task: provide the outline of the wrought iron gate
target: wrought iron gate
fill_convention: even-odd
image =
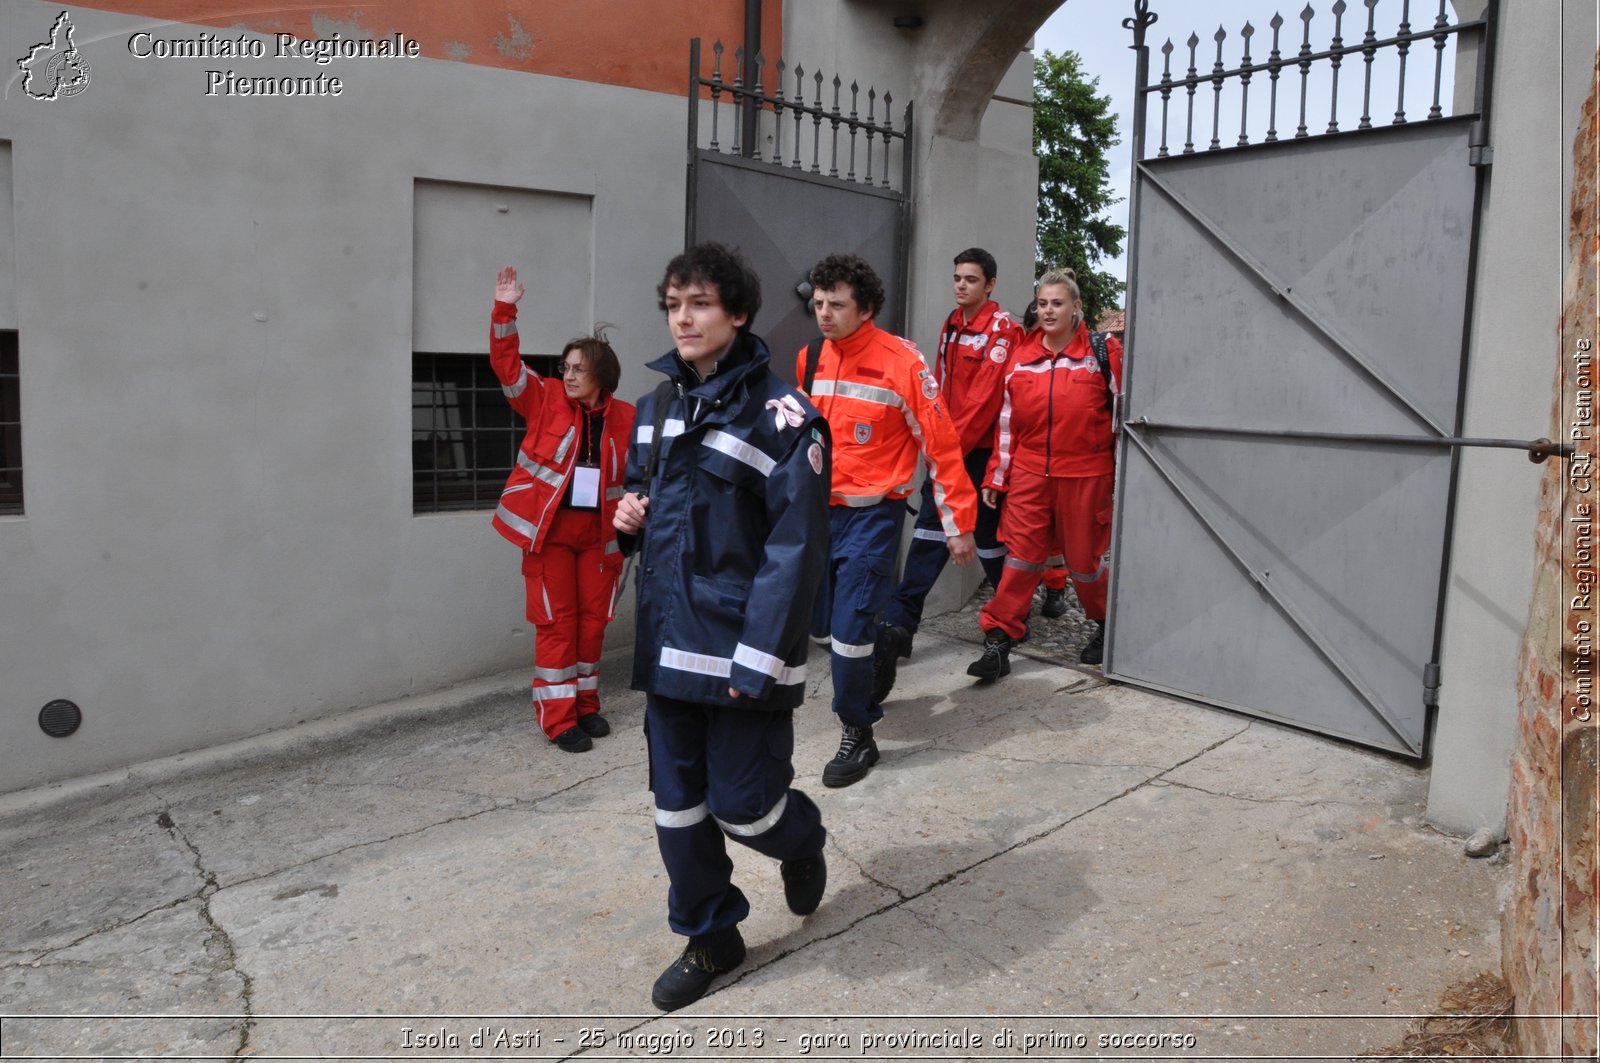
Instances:
[[[1365,35],[1346,46],[1343,0],[1333,5],[1332,45],[1313,50],[1310,5],[1283,41],[1284,19],[1273,17],[1269,58],[1251,60],[1252,26],[1242,28],[1243,58],[1232,68],[1223,59],[1227,31],[1217,29],[1212,70],[1199,74],[1198,35],[1187,38],[1188,73],[1174,77],[1169,39],[1160,80],[1150,84],[1143,32],[1155,19],[1140,0],[1132,28],[1140,64],[1128,312],[1129,353],[1120,444],[1107,676],[1413,756],[1425,754],[1449,539],[1456,449],[1459,439],[1479,195],[1489,156],[1485,136],[1492,18],[1450,25],[1443,5],[1415,31],[1404,0],[1396,33],[1378,32],[1379,0],[1359,4]],[[1473,110],[1449,117],[1441,97],[1446,50],[1467,34],[1477,43],[1478,61]],[[1434,68],[1426,118],[1407,113],[1407,63]],[[1159,150],[1144,158],[1146,103],[1160,112]],[[1398,87],[1374,88],[1374,72],[1398,60]],[[1316,74],[1332,103],[1308,88]]]
[[[747,65],[743,49],[736,50],[733,81],[723,79],[723,44],[714,43],[712,72],[703,76],[700,40],[691,42],[689,97],[686,243],[715,240],[740,249],[763,279],[763,306],[755,329],[772,347],[778,372],[792,377],[792,354],[816,334],[805,280],[814,263],[835,252],[856,253],[871,264],[885,282],[886,302],[876,321],[890,331],[903,331],[910,224],[912,105],[905,105],[900,126],[895,127],[892,96],[795,66],[791,72],[781,58],[774,64],[772,92],[764,91],[765,59],[759,54]]]

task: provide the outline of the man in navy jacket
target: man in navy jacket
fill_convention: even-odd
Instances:
[[[668,920],[672,930],[690,938],[681,956],[658,977],[651,996],[656,1007],[672,1011],[701,998],[715,976],[741,964],[746,951],[737,924],[750,913],[747,898],[732,882],[726,836],[778,861],[790,910],[804,916],[818,908],[826,884],[825,833],[817,805],[793,783],[793,710],[803,701],[811,608],[828,561],[830,467],[828,425],[806,398],[770,371],[767,346],[749,330],[760,303],[759,280],[742,258],[717,244],[703,244],[672,260],[658,290],[676,348],[649,365],[668,380],[640,402],[616,522],[624,551],[637,550],[637,630],[633,686],[647,693],[646,730],[659,848],[669,877]]]

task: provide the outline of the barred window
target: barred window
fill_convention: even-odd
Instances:
[[[0,331],[0,515],[22,514],[23,510],[23,476],[21,442],[18,336],[17,331]]]
[[[486,354],[415,353],[413,363],[413,512],[419,514],[495,508],[526,428],[523,419],[511,409]],[[555,355],[528,355],[523,360],[533,370],[547,376],[554,374],[560,358]]]

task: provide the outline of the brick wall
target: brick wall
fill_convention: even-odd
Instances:
[[[1519,680],[1519,746],[1513,758],[1509,832],[1514,873],[1511,898],[1503,917],[1503,966],[1520,1014],[1593,1014],[1597,1011],[1596,896],[1600,889],[1596,858],[1597,792],[1600,710],[1600,485],[1600,352],[1594,349],[1597,316],[1596,255],[1600,248],[1596,157],[1600,144],[1596,94],[1590,93],[1573,147],[1573,183],[1553,425],[1576,448],[1571,462],[1548,462],[1542,482],[1536,542],[1537,567]],[[1516,1026],[1519,1051],[1540,1056],[1595,1059],[1597,1047],[1595,1020],[1523,1019]],[[1597,54],[1596,84],[1600,84],[1600,58]]]

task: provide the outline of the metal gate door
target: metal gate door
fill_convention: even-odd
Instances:
[[[1441,1],[1438,18],[1420,32],[1379,33],[1374,3],[1365,4],[1366,38],[1342,51],[1338,20],[1332,49],[1312,52],[1310,6],[1283,49],[1273,20],[1271,59],[1251,65],[1248,27],[1240,66],[1226,70],[1219,28],[1214,69],[1196,77],[1196,35],[1188,38],[1189,76],[1173,78],[1170,40],[1162,80],[1143,91],[1161,113],[1160,151],[1137,164],[1129,300],[1129,355],[1123,414],[1106,674],[1119,679],[1405,754],[1423,755],[1448,537],[1481,166],[1486,67],[1480,62],[1475,112],[1446,118],[1439,100],[1446,41],[1464,30],[1481,31],[1480,61],[1488,56],[1489,22],[1447,25]],[[1433,69],[1434,104],[1426,119],[1404,121],[1407,52]],[[1327,134],[1308,133],[1308,76],[1318,63],[1333,70]],[[1396,88],[1374,89],[1374,56],[1398,48],[1401,74],[1396,121],[1373,127],[1372,112],[1396,100]],[[1338,77],[1342,59],[1348,98],[1362,99],[1358,129],[1339,133]],[[1271,92],[1267,136],[1251,145],[1247,111],[1252,74],[1258,110]],[[1277,135],[1279,103],[1293,99],[1285,125],[1299,118],[1295,134]],[[1185,130],[1185,147],[1168,152],[1168,128]],[[1194,150],[1198,89],[1200,138],[1210,131],[1210,149]],[[1222,126],[1236,119],[1240,137],[1221,147]]]
[[[736,52],[734,81],[723,81],[721,42],[714,44],[711,75],[701,75],[700,41],[692,41],[689,111],[687,243],[716,240],[741,250],[763,280],[763,305],[754,330],[769,342],[777,371],[792,378],[794,351],[817,335],[805,280],[814,264],[830,253],[855,253],[872,265],[884,282],[886,299],[877,324],[894,332],[903,330],[910,220],[911,106],[906,105],[900,127],[894,125],[892,96],[796,67],[790,72],[781,58],[775,65],[772,92],[763,91],[764,59],[758,55],[748,78],[742,49]]]

